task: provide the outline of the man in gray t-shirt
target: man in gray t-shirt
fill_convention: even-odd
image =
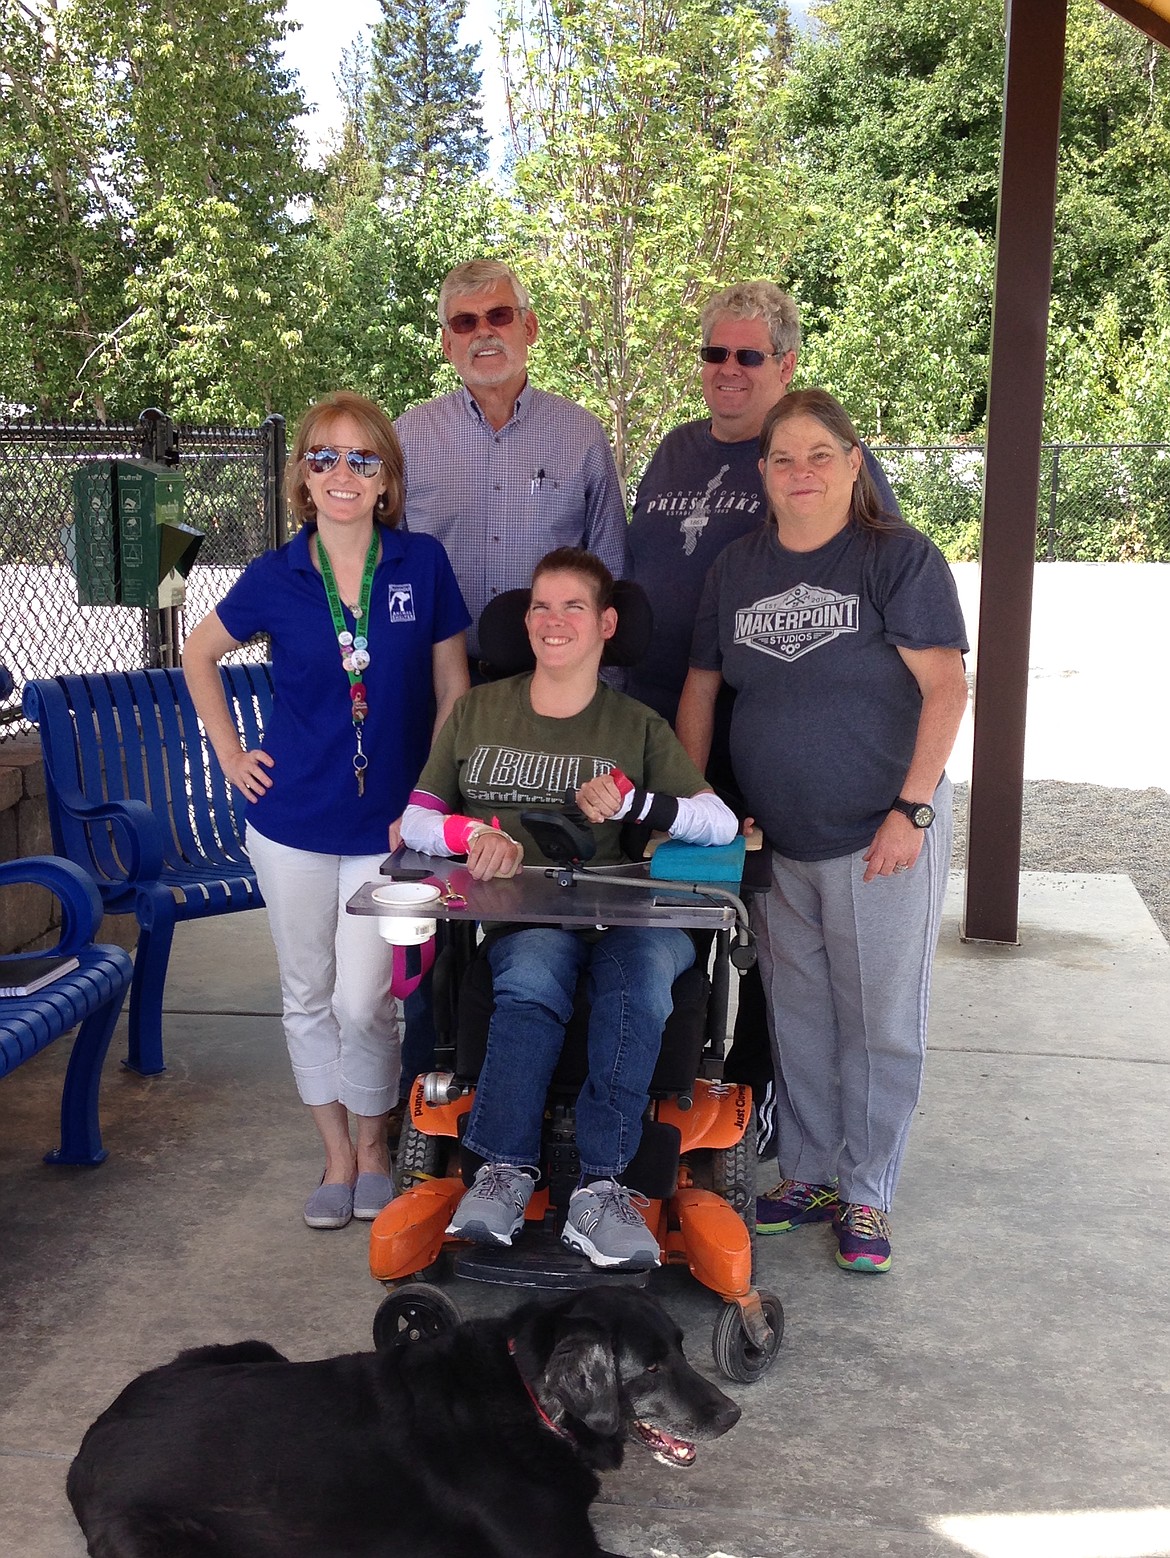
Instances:
[[[725,546],[760,527],[766,514],[758,467],[760,429],[768,409],[787,392],[795,369],[800,341],[799,317],[793,300],[772,283],[759,281],[729,287],[711,298],[702,313],[701,386],[710,417],[680,424],[661,441],[638,487],[629,533],[631,576],[644,588],[654,612],[655,636],[646,658],[628,675],[627,690],[673,723],[688,667],[692,633],[706,572]],[[718,787],[733,787],[726,756],[726,731],[732,699],[729,691],[719,712],[708,775]],[[901,512],[881,466],[868,450],[862,451],[886,509],[895,516]]]
[[[661,441],[639,485],[629,532],[630,576],[644,588],[653,609],[656,633],[647,656],[628,676],[627,691],[674,723],[689,663],[692,635],[707,571],[727,545],[761,528],[767,515],[758,467],[760,431],[768,409],[787,392],[796,366],[800,339],[799,317],[793,300],[773,283],[758,281],[729,287],[711,298],[702,312],[701,387],[710,417],[681,424]],[[731,1079],[751,1083],[761,1106],[760,1143],[766,1153],[772,1143],[766,1095],[772,1084],[759,975],[752,970],[741,980],[735,1042],[724,1072]],[[735,693],[726,683],[719,693],[707,776],[713,785],[734,801],[740,790],[732,771],[727,742]],[[867,449],[864,458],[886,507],[894,515],[901,513],[881,466]]]

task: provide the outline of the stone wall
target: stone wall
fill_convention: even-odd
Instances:
[[[46,786],[39,739],[34,736],[0,744],[0,861],[54,853],[45,794]],[[0,953],[37,949],[54,943],[60,920],[60,907],[54,895],[40,886],[25,883],[0,888]],[[98,939],[133,949],[138,931],[134,915],[105,916]]]
[[[45,780],[39,741],[33,737],[5,743],[0,749],[0,861],[35,855],[53,853],[45,793]],[[21,884],[0,890],[0,954],[50,944],[53,930],[59,923],[59,904],[48,890],[32,884]]]

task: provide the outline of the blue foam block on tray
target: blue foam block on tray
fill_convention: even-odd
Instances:
[[[650,876],[655,879],[738,883],[742,874],[746,843],[744,836],[740,835],[729,844],[706,846],[670,839],[658,845],[650,859]]]

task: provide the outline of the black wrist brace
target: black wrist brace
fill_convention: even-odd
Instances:
[[[630,809],[628,816],[631,820],[641,822],[650,826],[655,831],[668,832],[676,819],[678,811],[678,798],[660,793],[651,793],[636,787],[632,796]],[[647,799],[651,804],[647,811]]]

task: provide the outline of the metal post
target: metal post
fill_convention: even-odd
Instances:
[[[1046,553],[1046,561],[1056,561],[1056,512],[1059,490],[1059,471],[1061,444],[1052,445],[1052,466],[1050,479]]]
[[[981,557],[981,585],[964,935],[970,940],[1017,942],[1029,637],[1037,534],[1039,477],[1067,0],[1009,0],[1006,10],[1007,48]]]
[[[180,608],[170,607],[144,611],[145,664],[152,667],[176,668],[181,662],[181,625]],[[142,459],[176,468],[180,462],[179,443],[177,429],[168,415],[155,407],[142,412],[138,420],[142,442]]]
[[[286,460],[286,426],[284,417],[274,413],[268,417],[262,425],[264,457],[263,490],[267,544],[270,549],[275,549],[287,539],[284,487],[283,479]]]

